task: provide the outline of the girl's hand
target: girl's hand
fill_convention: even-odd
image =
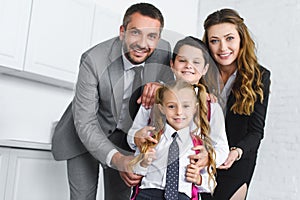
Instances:
[[[156,150],[153,148],[151,146],[145,154],[142,161],[141,162],[141,166],[145,168],[149,166],[152,162],[152,161],[156,159]]]
[[[217,97],[213,94],[209,93],[207,93],[207,100],[209,100],[213,103],[217,103],[218,101]]]
[[[191,164],[195,164],[196,166],[200,168],[200,170],[204,168],[209,165],[208,158],[208,152],[207,152],[205,147],[203,145],[199,145],[194,147],[193,146],[192,150],[197,150],[200,152],[197,154],[191,155],[189,156],[190,162]]]
[[[150,133],[152,132],[150,131],[154,131],[155,127],[149,126],[145,126],[145,127],[141,129],[135,133],[134,142],[135,144],[139,149],[141,152],[141,148],[144,142],[145,143],[146,141],[153,142],[155,144],[159,143],[158,142],[156,139],[152,138]]]
[[[144,85],[144,87],[143,92],[141,96],[137,101],[138,105],[139,104],[141,103],[146,109],[148,109],[152,107],[154,103],[155,95],[157,89],[163,85],[160,83],[154,82],[150,82]]]
[[[188,182],[195,183],[197,185],[201,185],[202,183],[202,178],[200,174],[200,170],[201,170],[196,164],[192,164],[192,163],[187,166],[186,175],[186,179]]]

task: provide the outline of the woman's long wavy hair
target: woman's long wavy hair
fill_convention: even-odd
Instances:
[[[204,28],[205,30],[203,38],[203,42],[209,47],[208,31],[210,27],[218,24],[225,23],[229,23],[234,24],[239,34],[241,40],[240,45],[240,50],[237,59],[237,77],[233,85],[232,90],[236,100],[232,107],[230,109],[235,113],[249,115],[254,111],[254,105],[257,100],[258,95],[261,103],[263,100],[263,85],[261,81],[262,75],[260,71],[260,67],[257,60],[256,53],[255,44],[251,37],[247,27],[244,23],[244,19],[240,17],[238,13],[234,10],[230,9],[222,9],[209,15],[206,19],[204,23]]]
[[[164,132],[166,120],[164,115],[159,110],[158,105],[163,106],[164,98],[166,91],[170,91],[175,92],[179,90],[187,88],[193,90],[195,93],[194,87],[198,87],[198,91],[194,96],[198,105],[197,111],[194,118],[194,122],[197,126],[196,130],[192,130],[190,133],[192,138],[195,138],[203,143],[208,153],[208,158],[209,164],[207,168],[209,175],[209,182],[213,181],[215,188],[216,184],[214,177],[216,170],[216,164],[215,159],[216,155],[213,147],[211,139],[209,135],[210,127],[208,119],[207,95],[205,86],[201,84],[192,85],[182,80],[177,80],[172,83],[165,85],[158,89],[155,96],[155,106],[153,107],[154,117],[155,120],[153,124],[154,124],[156,132],[154,132],[152,137],[159,141],[163,132]],[[130,165],[132,166],[138,162],[143,159],[144,155],[150,147],[153,147],[157,144],[147,141],[142,146],[140,150],[140,154],[136,158],[131,161]],[[215,190],[211,187],[211,191]]]

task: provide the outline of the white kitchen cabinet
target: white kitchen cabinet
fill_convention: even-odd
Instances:
[[[119,28],[122,23],[122,20],[124,13],[120,12],[113,11],[113,10],[102,6],[102,4],[98,3],[96,3],[95,14],[94,19],[93,32],[92,36],[91,45],[93,46],[99,43],[117,36],[119,35]]]
[[[91,47],[92,41],[94,17],[96,4],[94,0],[40,0],[36,1],[28,0],[0,0],[0,25],[1,29],[0,36],[0,73],[3,73],[63,87],[73,89],[77,76],[81,54]]]
[[[8,166],[9,158],[9,153],[10,151],[6,148],[4,148],[0,147],[0,181],[0,199],[5,199],[5,192],[7,177]]]
[[[66,161],[55,161],[51,152],[51,144],[11,140],[0,140],[0,199],[3,200],[69,200],[69,189],[67,175],[67,170]],[[101,165],[100,167],[99,184],[97,194],[97,200],[103,200],[104,198],[103,173]]]
[[[23,70],[23,66],[25,54],[30,17],[31,7],[31,0],[0,0],[0,25],[1,29],[0,34],[0,66],[8,67],[12,69]]]
[[[0,165],[1,163],[0,176],[1,180],[0,187],[0,198],[4,200],[20,200],[18,199],[27,200],[65,200],[69,199],[69,190],[67,182],[66,163],[64,162],[58,162],[54,160],[50,151],[16,148],[0,147]]]
[[[81,54],[90,47],[92,31],[95,3],[93,0],[40,0],[33,2],[32,8],[27,50],[25,62],[25,71],[73,83],[76,82],[78,68]]]

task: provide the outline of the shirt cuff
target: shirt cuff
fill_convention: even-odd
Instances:
[[[131,134],[135,134],[135,131],[131,131],[131,133],[129,130],[127,137],[127,141],[129,145],[132,150],[136,150],[137,148],[134,141],[134,135]]]
[[[114,150],[111,150],[108,154],[106,158],[106,162],[107,166],[112,167],[111,161],[114,154],[118,152],[116,149],[112,149]]]

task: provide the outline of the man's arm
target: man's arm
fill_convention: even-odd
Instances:
[[[91,154],[98,160],[103,164],[107,164],[106,161],[106,157],[110,151],[114,149],[114,147],[102,130],[97,117],[97,113],[99,106],[99,96],[97,87],[98,85],[98,80],[96,76],[96,67],[94,63],[93,64],[93,59],[88,56],[88,54],[84,54],[82,57],[79,72],[76,88],[75,96],[73,102],[72,111],[73,109],[74,123],[79,137],[84,145]]]

